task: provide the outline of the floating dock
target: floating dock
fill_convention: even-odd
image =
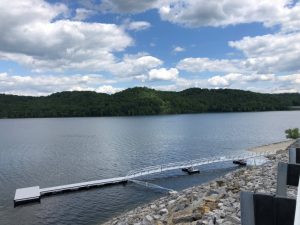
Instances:
[[[24,203],[36,201],[40,201],[40,195],[41,197],[40,190],[39,186],[33,186],[35,187],[31,187],[25,188],[17,189],[15,194],[14,203],[15,206]]]
[[[16,190],[14,201],[14,205],[16,206],[30,202],[39,202],[41,197],[45,195],[49,195],[61,192],[65,192],[74,191],[82,189],[88,189],[90,188],[116,184],[125,183],[128,181],[128,177],[119,177],[115,178],[107,179],[78,183],[65,185],[46,188],[42,188],[42,190],[39,186],[35,186],[26,188],[21,188]]]
[[[264,152],[262,153],[250,153],[237,156],[226,156],[207,158],[200,159],[181,162],[170,163],[161,165],[153,166],[135,170],[129,172],[126,176],[100,180],[85,182],[78,183],[46,188],[41,188],[37,186],[30,187],[17,189],[15,194],[14,203],[15,206],[26,203],[36,201],[40,201],[41,197],[45,195],[49,195],[61,192],[67,192],[74,191],[82,189],[88,189],[94,187],[124,183],[138,177],[145,176],[157,173],[160,173],[172,170],[179,169],[189,168],[214,163],[231,161],[238,160],[254,159],[254,158],[262,156],[266,156],[274,153],[270,152]]]

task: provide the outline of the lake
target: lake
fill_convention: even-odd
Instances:
[[[251,147],[285,140],[284,130],[289,128],[300,127],[300,111],[283,111],[281,112],[222,113],[158,116],[87,118],[54,118],[32,119],[0,119],[0,224],[7,225],[68,224],[100,224],[114,216],[167,194],[163,191],[158,189],[151,189],[131,183],[64,194],[43,197],[40,204],[30,204],[14,208],[12,204],[16,188],[35,186],[46,187],[107,178],[126,175],[129,170],[152,165],[234,153],[240,153]],[[176,171],[147,178],[147,181],[172,189],[179,190],[208,181],[237,168],[230,163],[222,163],[217,165],[203,166],[201,174],[188,176],[180,171]]]

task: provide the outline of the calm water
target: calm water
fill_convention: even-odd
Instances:
[[[65,224],[99,224],[118,214],[167,194],[158,190],[153,190],[134,184],[121,185],[51,196],[42,198],[41,204],[32,204],[13,208],[14,193],[16,188],[35,186],[46,187],[125,175],[129,170],[146,166],[218,155],[223,155],[230,152],[240,152],[247,148],[284,140],[284,130],[293,127],[300,127],[299,111],[291,112],[232,113],[183,115],[167,116],[135,117],[85,118],[37,119],[18,119],[0,120],[0,224],[6,225]],[[210,180],[234,169],[231,163],[203,167],[201,175],[187,176],[179,171],[157,177],[150,178],[152,183],[178,190]]]

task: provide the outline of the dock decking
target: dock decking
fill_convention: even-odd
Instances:
[[[26,202],[39,201],[40,199],[41,193],[40,195],[40,190],[39,186],[35,186],[33,187],[24,188],[18,189],[16,191],[14,201],[15,206],[19,204],[26,203]]]
[[[42,188],[42,189],[38,186],[31,187],[18,189],[16,191],[14,201],[14,205],[17,206],[21,204],[27,203],[29,202],[40,201],[40,198],[45,195],[49,195],[61,192],[76,191],[74,190],[86,189],[94,187],[123,183],[127,183],[127,177],[118,177],[116,178],[106,179],[87,182],[76,183],[72,184],[65,185],[46,188]]]

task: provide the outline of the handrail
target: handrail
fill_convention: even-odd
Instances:
[[[266,152],[262,152],[256,153],[254,152],[237,155],[222,156],[206,158],[192,160],[179,162],[172,162],[170,163],[147,167],[129,171],[127,175],[126,176],[132,179],[138,177],[162,172],[177,169],[194,166],[198,166],[203,165],[220,162],[224,162],[229,161],[241,159],[249,159],[274,154],[274,151],[264,151]]]

